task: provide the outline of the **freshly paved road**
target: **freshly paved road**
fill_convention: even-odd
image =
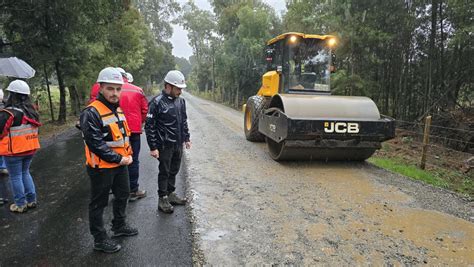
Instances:
[[[142,137],[142,150],[140,154],[140,186],[148,191],[148,197],[134,202],[130,202],[127,209],[128,220],[131,225],[138,227],[140,235],[132,237],[118,239],[122,245],[122,250],[114,254],[106,254],[93,251],[92,247],[93,241],[88,229],[88,205],[90,190],[89,179],[85,171],[82,139],[78,131],[71,136],[64,138],[45,148],[40,150],[34,158],[32,166],[32,174],[37,186],[39,207],[24,214],[13,214],[7,210],[7,205],[0,207],[0,266],[22,265],[61,266],[81,265],[88,266],[111,266],[192,265],[191,228],[186,207],[177,207],[172,215],[167,215],[157,212],[157,180],[158,166],[157,161],[149,156],[144,134]],[[12,199],[9,189],[8,177],[2,176],[0,180],[0,194],[8,194],[9,199]],[[104,218],[108,229],[110,228],[112,202],[109,202]],[[185,176],[178,177],[178,193],[184,193]]]

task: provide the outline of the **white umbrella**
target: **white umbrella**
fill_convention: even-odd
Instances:
[[[11,77],[22,78],[26,79],[34,77],[35,73],[35,70],[29,65],[24,61],[15,57],[11,57],[9,58],[0,58],[0,76],[6,76]]]

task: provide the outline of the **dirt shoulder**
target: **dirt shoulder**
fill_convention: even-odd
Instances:
[[[54,122],[48,122],[44,123],[40,128],[39,135],[40,140],[41,148],[45,148],[58,141],[66,139],[71,136],[78,133],[78,129],[74,127],[75,123],[75,118],[69,118],[65,124],[60,125]]]

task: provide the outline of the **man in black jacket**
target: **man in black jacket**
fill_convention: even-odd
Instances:
[[[149,108],[145,125],[145,129],[147,140],[150,150],[150,155],[155,158],[159,159],[158,190],[159,199],[158,208],[161,212],[169,213],[173,212],[173,205],[185,205],[187,199],[178,197],[175,192],[175,186],[176,176],[179,171],[183,150],[183,143],[187,150],[191,148],[190,136],[187,121],[186,108],[184,99],[180,97],[182,89],[186,87],[184,76],[180,71],[174,70],[168,72],[164,80],[165,84],[165,89],[149,103]]]
[[[108,203],[110,190],[114,193],[112,229],[114,237],[121,236],[132,236],[138,234],[138,230],[127,225],[125,221],[126,216],[125,212],[130,191],[128,170],[127,166],[133,162],[129,138],[130,134],[125,117],[119,106],[119,100],[123,81],[120,72],[114,68],[110,67],[102,70],[99,74],[100,92],[97,99],[82,111],[80,118],[80,127],[82,131],[85,145],[85,151],[87,170],[91,183],[91,200],[89,204],[89,217],[90,231],[94,238],[94,249],[109,253],[118,252],[122,248],[117,242],[109,238],[104,227],[103,212]]]

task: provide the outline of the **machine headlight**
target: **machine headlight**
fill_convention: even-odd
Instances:
[[[329,47],[333,47],[335,46],[337,42],[335,38],[330,38],[327,42],[327,43]]]
[[[297,39],[298,38],[294,35],[292,35],[289,40],[291,44],[292,43],[296,43]]]

